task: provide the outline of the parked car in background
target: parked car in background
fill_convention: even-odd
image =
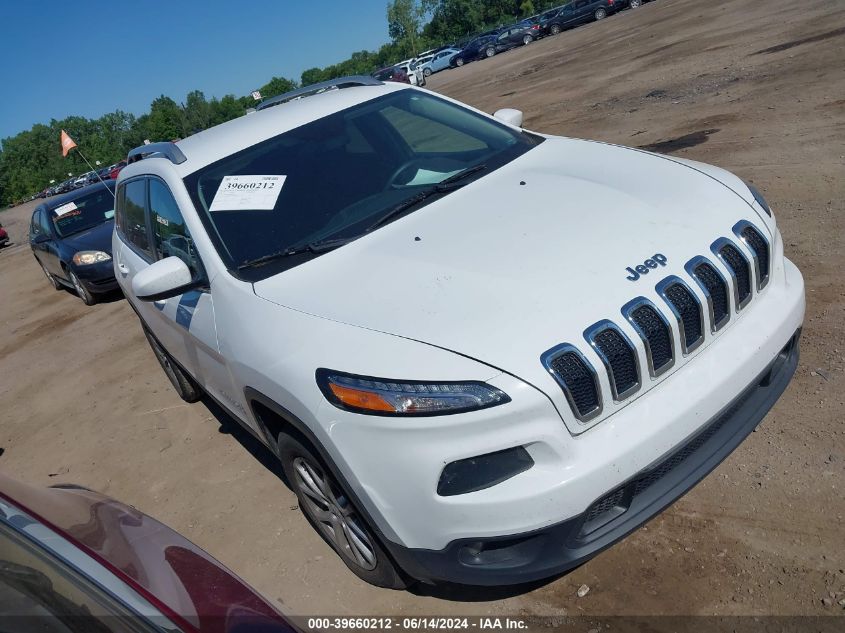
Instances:
[[[72,184],[72,188],[74,189],[82,187],[88,184],[88,178],[91,172],[87,172],[74,179]]]
[[[624,8],[620,0],[576,0],[562,7],[549,17],[543,16],[539,25],[544,34],[555,35],[564,30],[592,21],[600,20]]]
[[[5,247],[9,243],[10,239],[7,232],[0,223],[0,248]]]
[[[423,87],[426,82],[426,77],[422,69],[414,60],[406,60],[395,65],[405,71],[412,85]]]
[[[67,193],[73,189],[73,184],[76,178],[70,178],[64,181],[63,181],[56,186],[55,194]]]
[[[181,632],[186,633],[243,633],[250,631],[285,633],[295,630],[277,608],[204,550],[157,520],[129,506],[82,487],[68,484],[48,488],[29,486],[0,473],[0,621],[4,631],[27,631],[121,633]]]
[[[484,57],[491,57],[496,54],[495,35],[487,34],[475,38],[465,45],[460,51],[450,58],[449,63],[451,67],[460,67],[468,63],[475,61]]]
[[[397,66],[393,66],[381,69],[380,69],[372,73],[372,77],[381,81],[388,81],[411,84],[411,80],[406,70]]]
[[[29,241],[33,253],[49,282],[56,290],[66,287],[74,290],[86,305],[94,305],[100,295],[117,288],[111,254],[111,239],[114,223],[114,182],[108,180],[106,184],[98,183],[43,202],[33,212],[30,224]]]
[[[539,24],[535,23],[521,23],[503,28],[498,34],[496,39],[497,43],[497,52],[501,52],[517,46],[529,44],[543,35]]]
[[[110,167],[109,176],[110,179],[116,179],[121,170],[126,166],[127,162],[128,161],[122,160]]]
[[[795,372],[805,306],[803,276],[785,256],[775,216],[758,191],[722,168],[592,141],[536,134],[524,129],[521,112],[509,109],[489,115],[416,87],[349,77],[292,91],[260,110],[180,141],[136,148],[150,157],[128,166],[119,176],[113,252],[120,283],[160,364],[179,395],[191,403],[207,393],[275,453],[308,520],[354,573],[370,583],[399,588],[409,578],[473,585],[510,585],[554,576],[580,564],[632,532],[688,491],[737,447],[779,398]]]
[[[434,73],[439,72],[450,67],[450,59],[455,55],[461,52],[461,49],[449,47],[420,60],[419,64],[423,72],[427,77]]]

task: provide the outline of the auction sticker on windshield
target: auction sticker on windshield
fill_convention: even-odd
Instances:
[[[58,218],[59,217],[77,209],[77,205],[73,202],[69,202],[54,209],[54,212]]]
[[[238,175],[234,176],[224,176],[209,209],[210,212],[221,211],[254,210],[273,210],[286,178],[284,175]]]

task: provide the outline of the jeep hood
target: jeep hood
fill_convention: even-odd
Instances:
[[[541,353],[565,341],[586,349],[583,331],[603,318],[621,322],[620,307],[640,295],[662,305],[654,290],[656,283],[670,274],[685,276],[683,265],[694,255],[710,255],[709,245],[720,236],[730,236],[734,223],[748,218],[768,235],[766,226],[746,200],[710,175],[661,156],[595,142],[551,138],[509,164],[363,238],[288,271],[254,284],[256,294],[270,301],[314,315],[431,344],[466,355],[514,375],[542,389],[560,408],[565,407],[562,392],[540,363]],[[627,270],[660,253],[668,263],[631,282]],[[437,376],[401,376],[405,378],[433,379]]]

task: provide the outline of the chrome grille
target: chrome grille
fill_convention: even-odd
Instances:
[[[544,354],[541,360],[545,366],[562,388],[569,404],[577,418],[582,421],[588,421],[598,415],[602,409],[602,402],[600,390],[596,374],[591,365],[576,348],[568,344],[564,344],[550,350]]]
[[[639,363],[635,347],[616,325],[609,321],[601,321],[585,331],[585,338],[595,349],[602,361],[609,375],[610,384],[614,400],[620,401],[626,398],[638,390],[640,386]]]
[[[702,309],[698,300],[686,284],[677,277],[670,277],[657,285],[657,290],[668,304],[678,323],[683,354],[688,354],[693,351],[704,341]]]
[[[696,256],[685,264],[685,271],[696,283],[707,303],[705,308],[685,279],[671,275],[656,284],[656,291],[666,304],[658,306],[644,297],[638,297],[622,307],[621,313],[642,342],[650,376],[654,379],[671,369],[677,360],[674,326],[677,325],[682,355],[688,355],[700,346],[705,338],[705,319],[709,322],[711,332],[716,333],[731,320],[731,292],[736,310],[740,310],[751,301],[755,287],[758,292],[767,284],[771,274],[772,254],[770,243],[762,232],[748,222],[737,222],[732,230],[743,246],[723,237],[712,243],[711,250],[724,267],[702,256]],[[584,423],[601,414],[603,407],[602,384],[593,365],[574,344],[564,343],[546,352],[540,359],[561,387],[576,418]],[[603,364],[614,402],[621,402],[637,392],[643,386],[638,349],[619,326],[608,320],[602,320],[585,330],[584,337]],[[605,514],[619,501],[613,497],[595,507],[596,514]],[[722,271],[727,270],[729,278]]]
[[[725,238],[721,238],[711,245],[711,250],[720,258],[727,268],[731,275],[736,309],[738,311],[745,307],[751,298],[751,274],[749,262],[731,242]]]
[[[696,281],[704,293],[707,300],[711,332],[715,332],[721,329],[730,319],[730,305],[728,295],[728,286],[727,282],[720,272],[704,257],[696,257],[687,264],[687,270]]]
[[[743,221],[738,223],[734,226],[733,231],[750,250],[754,261],[756,282],[756,286],[758,291],[762,290],[768,282],[770,274],[770,269],[771,255],[769,243],[760,231],[748,222]]]
[[[647,299],[641,297],[624,306],[621,312],[638,333],[644,344],[650,372],[651,377],[657,377],[672,367],[674,363],[674,338],[667,320]]]

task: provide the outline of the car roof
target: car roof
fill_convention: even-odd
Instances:
[[[329,90],[302,98],[289,101],[240,117],[190,136],[175,143],[187,159],[179,164],[173,164],[173,168],[180,177],[184,177],[214,162],[261,142],[334,113],[400,90],[413,89],[405,84],[389,82],[380,85],[356,86]],[[148,161],[169,160],[155,155],[129,165],[120,172],[119,180],[146,173]]]
[[[103,183],[99,181],[90,185],[76,189],[70,192],[50,198],[50,200],[43,203],[40,206],[50,211],[62,205],[80,198],[81,197],[95,192],[100,189],[114,189],[114,180]]]
[[[188,539],[155,519],[125,504],[80,486],[66,485],[47,488],[25,484],[0,473],[0,499],[24,512],[82,552],[107,567],[109,571],[153,603],[172,619],[173,614],[184,631],[229,631],[238,628],[226,626],[230,613],[246,612],[255,618],[256,628],[263,631],[294,631],[277,608],[270,603],[230,570]],[[57,536],[44,536],[55,544]]]

